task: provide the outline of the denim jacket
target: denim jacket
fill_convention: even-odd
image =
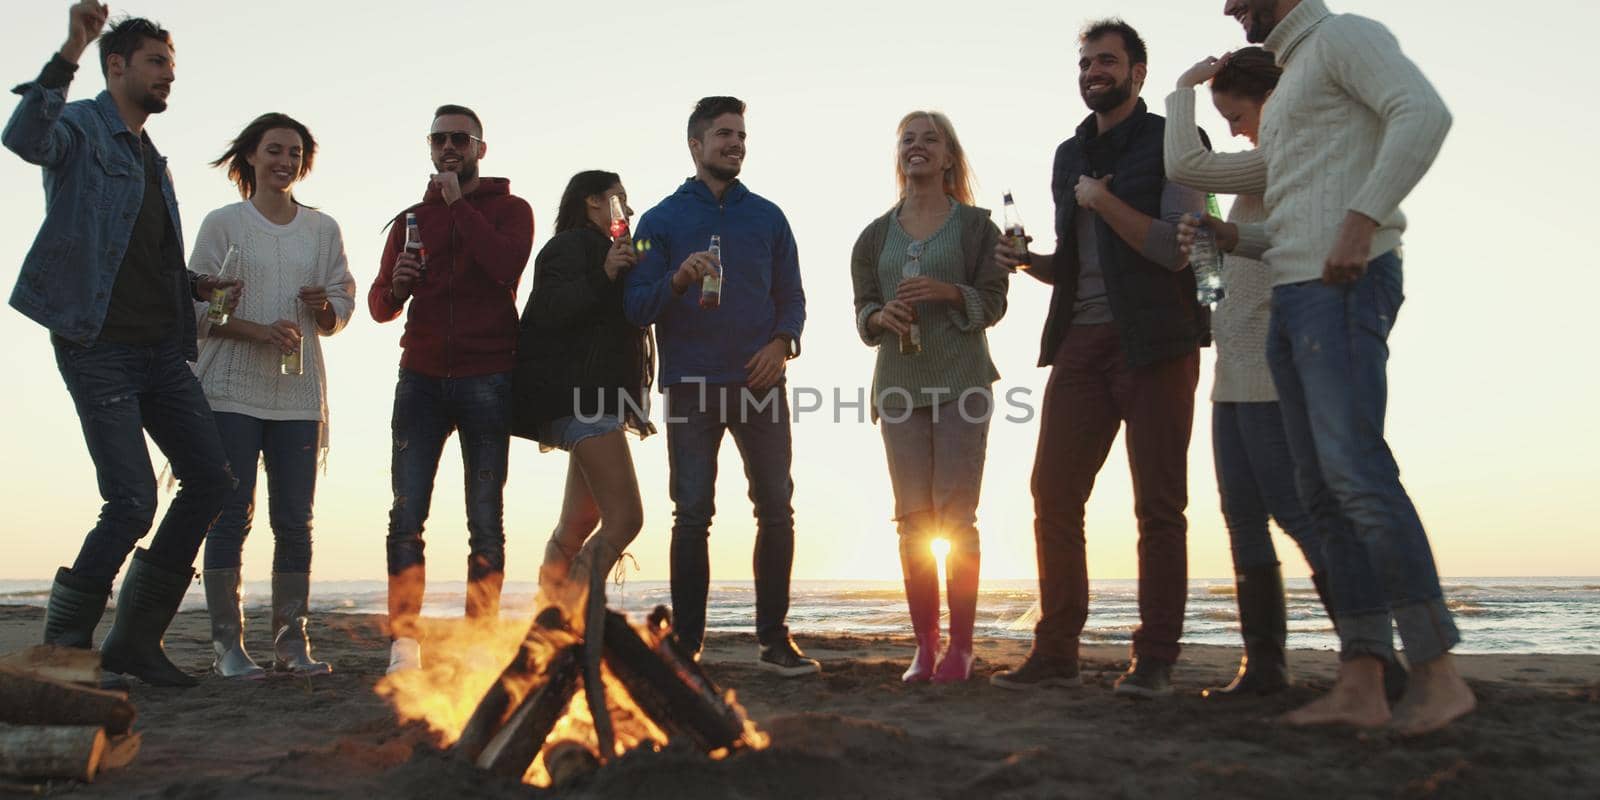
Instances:
[[[20,85],[12,91],[23,96],[3,132],[3,144],[26,161],[43,167],[46,216],[22,266],[9,302],[14,308],[67,341],[87,346],[97,340],[106,316],[112,291],[142,203],[145,180],[139,139],[124,123],[109,92],[102,92],[92,100],[65,102],[66,85],[48,86],[41,80]],[[196,360],[196,333],[187,282],[175,281],[175,304],[179,304],[185,358]],[[156,155],[163,174],[160,184],[180,250],[182,237],[178,206],[166,157]],[[171,255],[183,260],[182,252]]]

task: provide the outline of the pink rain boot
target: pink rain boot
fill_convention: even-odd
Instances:
[[[940,684],[965,682],[970,678],[974,660],[973,637],[979,577],[980,555],[976,550],[965,552],[953,546],[946,558],[947,583],[950,611],[950,634],[949,645],[931,681]]]

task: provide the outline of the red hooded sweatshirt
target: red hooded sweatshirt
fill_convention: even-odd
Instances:
[[[440,191],[430,184],[422,202],[406,210],[415,212],[427,255],[425,276],[413,287],[402,341],[401,367],[430,377],[443,378],[476,376],[513,371],[519,322],[515,293],[532,248],[533,218],[530,204],[510,193],[508,179],[482,177],[477,188],[452,205],[446,205]],[[380,324],[397,318],[403,309],[390,292],[394,263],[405,242],[404,211],[394,220],[381,259],[380,272],[368,291],[371,316]]]

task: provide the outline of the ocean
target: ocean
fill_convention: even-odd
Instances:
[[[1444,590],[1464,638],[1459,653],[1600,654],[1600,578],[1471,578],[1446,581]],[[898,581],[794,581],[789,622],[793,632],[868,635],[910,635],[903,590]],[[1035,581],[985,581],[979,598],[977,635],[1028,640],[1038,613]],[[1183,642],[1238,647],[1238,627],[1232,582],[1221,579],[1191,580]],[[1138,620],[1135,580],[1100,580],[1091,582],[1091,612],[1083,640],[1087,643],[1126,645]],[[1308,579],[1287,580],[1290,648],[1333,649],[1337,640]],[[386,585],[380,581],[333,581],[314,584],[312,596],[313,613],[385,613]],[[711,589],[708,625],[711,630],[752,631],[754,591],[749,583],[716,582]],[[658,604],[671,604],[667,582],[631,580],[607,589],[611,606],[641,616]],[[47,581],[0,580],[0,604],[44,606],[50,586]],[[463,598],[460,584],[430,586],[423,613],[438,616],[460,616]],[[502,604],[511,613],[530,611],[536,587],[532,583],[508,582]],[[269,583],[250,581],[245,586],[247,608],[266,607]],[[203,592],[197,584],[185,599],[183,609],[204,609]]]

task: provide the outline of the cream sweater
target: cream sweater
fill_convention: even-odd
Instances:
[[[323,447],[327,441],[326,376],[319,337],[341,330],[354,312],[355,281],[348,269],[340,229],[332,218],[311,208],[300,207],[293,222],[277,226],[260,214],[248,200],[212,211],[203,221],[191,257],[190,270],[204,274],[217,274],[230,244],[240,249],[237,275],[245,281],[245,291],[235,317],[264,325],[283,319],[298,321],[301,329],[303,376],[280,375],[281,352],[263,344],[211,335],[205,304],[195,304],[201,340],[196,371],[213,411],[243,414],[266,420],[317,420],[323,423]],[[336,322],[333,332],[320,332],[310,309],[297,301],[298,289],[308,285],[326,286]]]
[[[1216,372],[1211,398],[1212,402],[1275,402],[1278,398],[1267,363],[1266,346],[1269,325],[1272,282],[1266,266],[1258,261],[1229,253],[1225,256],[1222,276],[1225,292],[1211,319],[1216,351]],[[1231,163],[1244,154],[1211,152],[1199,135],[1195,115],[1195,92],[1180,89],[1167,97],[1164,159],[1170,180],[1204,191],[1237,194],[1227,219],[1240,225],[1263,222],[1267,217],[1260,194],[1240,193],[1230,181],[1236,172]]]
[[[1228,192],[1263,193],[1268,217],[1265,224],[1241,225],[1237,255],[1264,258],[1276,285],[1319,279],[1346,213],[1353,210],[1379,223],[1370,254],[1372,258],[1399,247],[1406,222],[1399,206],[1431,166],[1451,125],[1451,116],[1439,95],[1414,63],[1402,53],[1393,35],[1378,22],[1351,14],[1333,15],[1322,0],[1303,0],[1274,30],[1264,45],[1284,68],[1280,83],[1263,111],[1259,149],[1229,159]]]

